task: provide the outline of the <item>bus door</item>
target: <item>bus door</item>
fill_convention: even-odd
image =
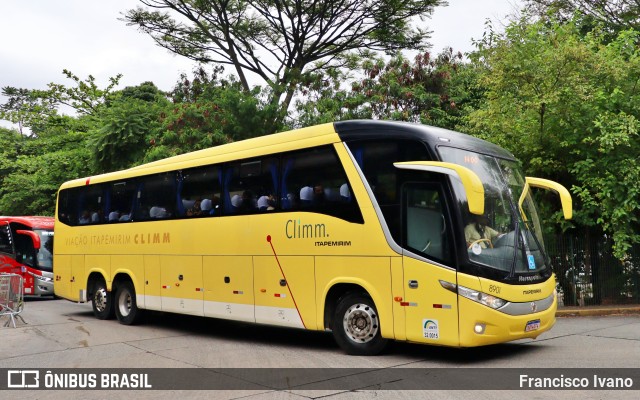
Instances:
[[[447,283],[456,284],[456,270],[453,264],[453,253],[451,224],[444,205],[445,201],[441,183],[405,183],[402,188],[403,242],[404,295],[401,304],[405,310],[406,336],[408,341],[454,346],[459,345],[458,326],[458,306],[456,293],[446,288]]]

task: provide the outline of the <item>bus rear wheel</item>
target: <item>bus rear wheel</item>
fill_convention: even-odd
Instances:
[[[334,337],[339,346],[348,354],[353,355],[376,355],[383,351],[388,343],[381,335],[378,313],[373,301],[370,297],[361,293],[349,293],[338,301],[333,320],[332,329]]]
[[[137,323],[141,314],[141,310],[137,307],[135,291],[132,282],[124,282],[119,284],[116,291],[115,300],[115,313],[118,320],[121,324],[128,325],[133,325]]]
[[[103,281],[99,281],[99,282],[95,284],[93,293],[91,297],[93,312],[95,317],[102,320],[112,319],[114,314],[113,303],[113,297],[111,292],[107,291],[106,285]]]

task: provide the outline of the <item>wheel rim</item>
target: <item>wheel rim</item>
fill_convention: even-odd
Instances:
[[[118,303],[119,311],[121,316],[126,317],[130,314],[132,305],[132,298],[131,294],[127,291],[125,290],[120,294]]]
[[[351,306],[345,313],[343,321],[344,331],[351,340],[357,343],[366,343],[374,339],[379,329],[379,325],[376,312],[372,307],[366,304],[359,303]]]
[[[94,297],[94,303],[95,307],[98,312],[104,312],[107,308],[107,292],[105,288],[100,288],[95,292]]]

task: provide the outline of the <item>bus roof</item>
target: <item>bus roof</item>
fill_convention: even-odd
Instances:
[[[54,229],[54,217],[38,216],[0,216],[0,222],[19,223],[30,227],[34,229]]]
[[[515,160],[515,156],[506,150],[490,142],[465,134],[441,128],[420,124],[404,122],[367,120],[352,120],[334,123],[335,128],[342,142],[347,141],[383,138],[410,139],[418,140],[428,143],[430,148],[434,149],[439,146],[449,146],[501,158]]]
[[[388,138],[421,140],[434,149],[441,144],[507,159],[515,159],[511,153],[492,143],[464,134],[440,128],[413,123],[372,120],[351,120],[313,126],[244,140],[187,153],[144,164],[125,170],[70,181],[63,184],[62,188],[78,186],[118,179],[161,172],[169,168],[174,169],[188,168],[205,164],[211,164],[293,150],[338,142],[365,139],[378,139]]]

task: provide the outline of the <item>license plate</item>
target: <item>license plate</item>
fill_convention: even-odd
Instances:
[[[540,327],[540,320],[538,319],[539,320],[534,320],[527,322],[525,329],[525,332],[529,332],[531,331],[538,330]]]

